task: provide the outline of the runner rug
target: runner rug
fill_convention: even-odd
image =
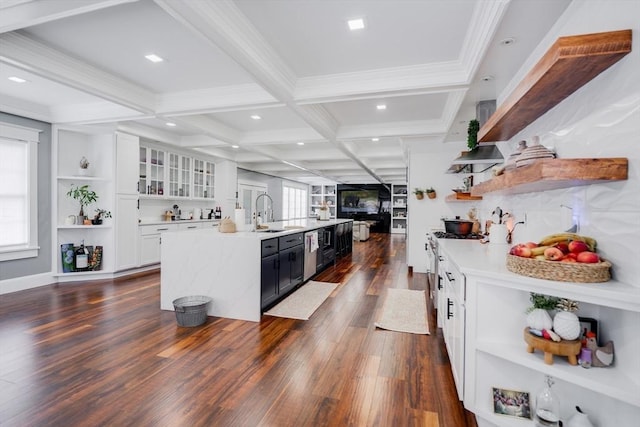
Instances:
[[[311,316],[329,296],[338,285],[338,283],[319,282],[315,281],[309,281],[270,310],[264,313],[272,316],[290,318],[304,320],[308,320]]]
[[[429,334],[426,305],[425,291],[392,288],[388,288],[382,311],[375,325],[378,328],[394,331],[418,334]]]

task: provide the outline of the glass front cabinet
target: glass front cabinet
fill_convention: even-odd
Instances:
[[[139,150],[139,175],[140,179],[139,188],[139,193],[145,195],[164,195],[165,173],[165,152],[160,150],[141,146]]]

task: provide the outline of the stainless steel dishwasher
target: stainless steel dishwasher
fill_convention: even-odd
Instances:
[[[304,235],[304,243],[305,247],[304,260],[304,280],[306,281],[316,273],[317,263],[317,259],[319,247],[318,236],[318,231],[317,230],[313,231],[307,232]]]

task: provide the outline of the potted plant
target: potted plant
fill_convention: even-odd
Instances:
[[[432,199],[436,198],[436,192],[434,188],[432,187],[430,187],[425,190],[425,191],[427,194],[428,198]]]
[[[87,176],[88,174],[88,168],[90,164],[88,160],[83,156],[80,161],[79,164],[79,174],[83,176]]]
[[[88,205],[97,201],[98,197],[95,191],[89,189],[89,185],[87,184],[80,186],[76,186],[73,184],[71,184],[71,188],[66,195],[76,200],[80,205],[77,224],[82,224],[84,221],[84,208]]]
[[[419,188],[415,188],[413,192],[413,194],[415,194],[417,199],[420,200],[422,200],[424,197],[424,190]]]
[[[92,224],[95,225],[101,225],[103,221],[103,218],[111,218],[111,212],[103,209],[99,208],[95,210],[96,214],[92,220]]]
[[[468,134],[467,145],[470,151],[475,150],[478,146],[477,135],[480,129],[479,121],[475,119],[469,120],[468,130]]]
[[[548,311],[556,308],[559,300],[558,298],[536,293],[530,293],[530,300],[533,305],[527,311],[527,326],[533,329],[541,330],[545,329],[549,330],[553,327],[553,322]]]

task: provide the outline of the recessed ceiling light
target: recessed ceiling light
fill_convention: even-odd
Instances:
[[[250,115],[251,119],[256,120],[260,120],[261,118],[261,116],[257,115],[251,115],[251,117]]]
[[[379,110],[386,110],[386,108],[387,108],[385,104],[380,104],[375,107]]]
[[[356,18],[358,19],[353,19],[348,21],[348,25],[350,30],[352,31],[360,29],[362,29],[365,27],[364,20],[361,18]]]
[[[302,146],[306,143],[303,142],[297,142],[297,145]]]
[[[145,55],[145,58],[152,62],[156,63],[163,62],[164,60],[163,58],[155,54],[148,54],[150,55]]]
[[[375,137],[370,139],[372,140],[370,141],[377,142],[379,141],[379,138]]]
[[[165,125],[171,127],[175,127],[177,126],[176,123],[170,122],[166,122]]]
[[[24,83],[28,81],[24,79],[16,76],[12,76],[7,78],[10,79],[8,80],[18,83]]]
[[[499,43],[504,46],[510,45],[516,42],[515,38],[511,37],[508,38],[502,39]]]
[[[237,145],[232,145],[231,147],[235,149],[238,149],[240,147]]]

